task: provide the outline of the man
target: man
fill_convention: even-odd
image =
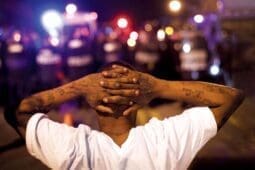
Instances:
[[[19,130],[26,140],[26,145],[29,153],[37,158],[52,169],[94,169],[98,170],[105,169],[178,169],[187,169],[193,158],[209,139],[213,137],[222,126],[243,100],[243,95],[239,90],[214,84],[199,82],[165,81],[144,73],[138,72],[119,65],[114,65],[109,69],[101,73],[93,74],[54,89],[38,93],[22,100],[16,112],[17,126]],[[52,121],[44,114],[54,106],[78,96],[84,96],[88,102],[98,113],[98,119],[100,131],[93,130],[86,125],[81,125],[77,128],[70,127],[66,125],[58,123]],[[186,102],[199,107],[195,107],[187,110],[177,116],[167,118],[161,121],[153,117],[146,125],[135,127],[136,112],[138,108],[148,103],[155,98],[162,98]]]

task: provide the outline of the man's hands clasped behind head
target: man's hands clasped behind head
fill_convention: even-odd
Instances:
[[[123,67],[119,68],[113,70],[113,67],[109,72],[97,73],[88,75],[83,78],[79,79],[74,85],[75,90],[80,92],[81,96],[85,97],[90,106],[97,111],[102,114],[111,115],[117,117],[122,116],[122,112],[120,116],[120,111],[126,110],[135,103],[130,98],[139,94],[138,87],[137,79],[130,79],[128,76],[128,69]],[[122,90],[120,94],[119,95],[119,90]]]
[[[122,105],[129,105],[122,114],[126,116],[137,111],[141,107],[149,103],[152,99],[156,97],[156,91],[154,87],[157,82],[156,78],[148,74],[143,73],[129,69],[125,67],[118,65],[112,65],[112,68],[106,71],[103,71],[102,74],[104,78],[100,81],[100,85],[105,89],[104,91],[108,94],[103,99],[103,103],[107,104]]]

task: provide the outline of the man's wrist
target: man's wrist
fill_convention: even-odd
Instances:
[[[170,82],[165,80],[156,78],[154,89],[155,97],[158,98],[165,98],[166,96],[169,92],[169,88]]]
[[[154,78],[156,77],[152,78],[155,80],[153,81],[154,85],[152,91],[153,89],[153,95],[154,97],[152,98],[161,98],[163,86],[164,86],[164,81],[158,78]]]
[[[71,92],[71,93],[75,95],[75,97],[83,97],[87,98],[88,94],[90,90],[89,89],[90,86],[93,86],[90,81],[88,76],[86,76],[82,78],[74,81],[70,83],[70,88],[68,88]]]

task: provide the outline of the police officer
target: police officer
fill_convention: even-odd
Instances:
[[[160,59],[160,52],[159,45],[156,39],[156,36],[151,32],[146,32],[145,30],[141,30],[139,33],[139,35],[135,51],[134,55],[134,59],[135,65],[138,70],[152,74],[155,70],[155,68],[157,64]]]
[[[31,93],[31,89],[33,85],[31,82],[33,64],[33,60],[34,56],[31,55],[33,54],[31,51],[29,39],[28,35],[23,34],[20,30],[15,30],[10,32],[10,33],[7,37],[7,42],[6,57],[5,61],[6,63],[6,67],[8,74],[7,80],[8,86],[8,105],[15,105],[16,101],[14,100],[18,99],[23,98],[30,94]]]
[[[89,36],[90,33],[88,28],[85,26],[81,27],[78,27],[74,29],[70,36],[65,44],[64,52],[65,60],[65,71],[68,79],[70,80],[74,80],[83,77],[83,76],[93,72],[96,70],[95,65],[95,59],[92,53],[92,40]]]
[[[5,59],[6,55],[5,57],[6,47],[6,41],[5,43],[3,32],[0,32],[0,90],[1,88],[0,97],[0,105],[6,104],[5,103],[7,96],[6,97],[7,93],[6,93],[7,91],[7,71]]]
[[[44,39],[44,41],[42,47],[40,48],[36,57],[38,80],[40,83],[40,89],[43,90],[56,87],[56,86],[60,85],[60,80],[59,78],[62,73],[62,58],[59,43],[59,39],[56,37],[48,37]]]

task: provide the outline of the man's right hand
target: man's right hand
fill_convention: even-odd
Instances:
[[[107,93],[111,95],[117,95],[126,97],[130,98],[130,100],[134,102],[134,105],[128,108],[128,109],[122,114],[127,115],[138,110],[141,106],[147,105],[150,101],[156,97],[157,97],[157,84],[160,84],[159,79],[157,79],[149,74],[143,73],[129,69],[125,67],[117,65],[113,65],[111,70],[105,71],[102,73],[105,78],[107,78],[107,81],[101,86],[105,88]],[[125,88],[125,82],[126,84],[131,83],[135,83],[133,82],[137,82],[138,86],[137,89],[135,89]],[[116,81],[121,85],[117,87],[106,82],[110,80],[112,79],[116,79]],[[117,104],[119,102],[113,99],[115,98],[111,97],[107,97],[107,100],[112,102],[113,103]],[[125,69],[128,71],[125,75],[121,75],[120,72]]]
[[[122,83],[118,81],[120,79],[114,78],[106,80],[104,78],[101,73],[94,73],[96,74],[91,74],[84,77],[76,81],[75,84],[76,90],[80,92],[83,97],[85,97],[90,106],[96,110],[103,113],[113,114],[115,113],[117,108],[118,108],[117,105],[127,105],[125,106],[133,105],[132,101],[127,96],[107,93],[107,89],[106,89],[102,87],[106,86],[111,90],[115,89],[116,88],[124,88],[132,91],[135,93],[138,86],[135,82],[126,83]],[[125,74],[126,70],[125,68],[122,74]],[[112,106],[117,106],[115,107]]]

